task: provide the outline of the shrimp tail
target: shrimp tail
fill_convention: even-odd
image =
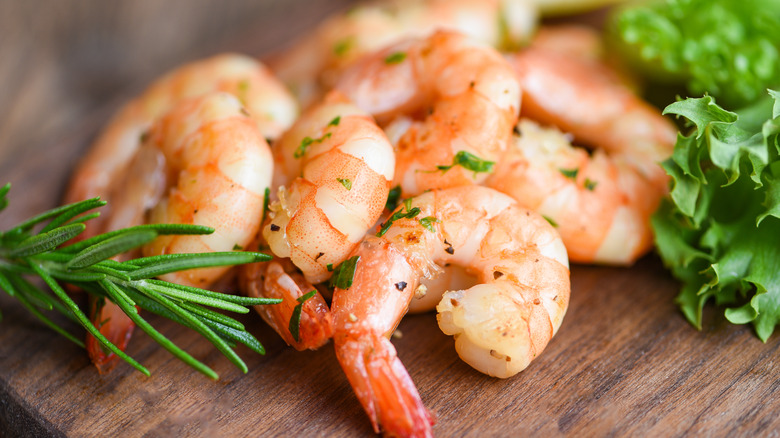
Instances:
[[[284,340],[287,344],[300,351],[307,349],[316,349],[327,343],[333,335],[333,324],[330,309],[322,296],[318,292],[302,303],[298,300],[311,291],[317,290],[299,274],[286,272],[282,261],[276,260],[267,263],[246,265],[240,271],[240,287],[247,296],[283,299],[281,303],[273,305],[259,305],[254,308],[261,316]],[[297,340],[290,330],[290,322],[298,305],[301,306]]]
[[[118,306],[102,297],[97,297],[90,295],[89,300],[90,314],[93,325],[111,342],[124,352],[134,331],[135,325],[123,312]],[[100,374],[110,373],[118,362],[118,356],[112,352],[106,350],[99,341],[87,333],[86,342],[86,349],[91,360]]]
[[[357,334],[345,334],[334,339],[336,355],[355,393],[369,417],[375,432],[379,433],[381,428],[386,435],[406,437],[416,436],[433,437],[431,428],[435,421],[434,417],[424,406],[412,380],[396,353],[394,346],[386,337],[373,332]]]

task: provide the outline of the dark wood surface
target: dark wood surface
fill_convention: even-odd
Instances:
[[[673,302],[677,286],[652,254],[630,269],[574,266],[571,307],[557,337],[527,370],[508,380],[493,379],[477,373],[458,359],[451,340],[438,330],[434,314],[407,316],[399,327],[404,336],[393,341],[426,403],[439,419],[434,431],[441,436],[504,436],[512,434],[591,436],[771,435],[780,430],[778,343],[776,335],[763,345],[748,327],[727,325],[719,314],[709,309],[701,332],[687,324]],[[228,49],[258,55],[281,47],[330,11],[345,7],[350,1],[220,2],[210,0],[159,2],[153,0],[125,1],[0,1],[0,183],[12,181],[11,207],[0,215],[1,227],[57,204],[72,166],[113,111],[154,77],[180,63]],[[0,294],[0,436],[226,436],[269,435],[338,436],[371,435],[371,428],[328,345],[319,351],[299,353],[289,348],[253,314],[243,319],[268,349],[264,357],[239,348],[251,371],[244,376],[206,342],[162,318],[148,317],[163,333],[220,373],[221,381],[212,382],[183,365],[141,333],[137,333],[127,351],[151,369],[152,377],[145,377],[123,364],[107,376],[98,375],[83,351],[47,329],[8,296]]]

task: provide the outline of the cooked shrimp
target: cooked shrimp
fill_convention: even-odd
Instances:
[[[281,83],[261,64],[251,58],[234,54],[225,54],[189,64],[172,71],[155,82],[139,97],[127,104],[112,120],[82,160],[73,175],[65,196],[65,202],[73,202],[97,196],[107,199],[110,195],[111,187],[126,171],[142,142],[142,138],[156,120],[184,98],[199,96],[214,91],[226,91],[238,97],[266,138],[274,139],[290,126],[297,114],[297,104]],[[98,219],[90,223],[83,237],[96,234],[103,226]],[[106,210],[113,207],[114,202],[110,202]]]
[[[254,121],[245,115],[246,111],[236,97],[226,93],[216,93],[180,102],[151,128],[130,169],[118,183],[113,195],[115,210],[123,219],[109,218],[109,226],[129,226],[145,221],[148,212],[148,222],[208,225],[217,230],[211,235],[162,236],[143,247],[143,255],[225,251],[247,246],[258,232],[263,209],[265,191],[270,185],[272,170],[272,157],[269,147]],[[117,311],[112,303],[106,301],[93,315],[96,326],[111,340],[126,344],[133,326],[127,317]],[[205,288],[227,271],[227,266],[177,272],[161,277],[168,281]],[[100,371],[110,370],[114,361],[96,345],[89,351]]]
[[[363,58],[345,72],[338,85],[358,106],[374,115],[381,124],[392,122],[386,129],[396,148],[397,163],[393,185],[399,184],[406,196],[418,194],[425,190],[478,183],[485,179],[492,165],[505,150],[518,114],[520,102],[520,87],[511,66],[494,50],[453,32],[440,31],[427,38],[407,40]]]
[[[513,49],[525,43],[534,29],[537,19],[535,7],[525,0],[386,0],[355,6],[347,12],[329,18],[306,37],[297,42],[291,49],[270,60],[269,65],[292,90],[305,105],[314,101],[326,91],[332,88],[343,70],[360,57],[407,37],[424,37],[439,29],[448,29],[462,32],[475,39],[497,48]]]
[[[578,59],[533,49],[529,49],[509,56],[517,74],[524,94],[522,115],[543,123],[554,125],[574,136],[575,140],[604,150],[612,156],[621,156],[631,163],[647,178],[665,190],[668,178],[659,163],[671,155],[677,131],[672,123],[661,115],[660,111],[642,100],[623,86],[615,82],[614,77],[604,73],[604,69]]]
[[[274,186],[279,187],[278,200],[270,205],[269,219],[264,226],[261,238],[278,258],[289,258],[303,275],[296,273],[280,261],[264,264],[251,264],[240,268],[242,289],[249,295],[283,299],[282,304],[271,306],[257,306],[256,311],[295,349],[318,348],[332,336],[332,322],[327,304],[312,285],[330,278],[333,267],[343,261],[381,214],[387,198],[395,162],[392,147],[383,132],[370,117],[337,92],[331,92],[322,103],[309,109],[274,145],[275,165]],[[289,325],[293,310],[302,303],[300,327],[297,337],[291,333]],[[314,298],[301,302],[309,291],[314,291]]]
[[[597,148],[592,158],[586,152],[569,148],[570,139],[555,131],[545,131],[526,121],[519,125],[520,135],[497,167],[488,185],[511,195],[524,206],[540,212],[556,223],[567,247],[572,261],[629,265],[653,246],[649,218],[667,189],[667,177],[659,163],[671,154],[676,135],[675,127],[656,110],[614,80],[614,76],[603,74],[604,66],[597,66],[591,62],[535,49],[528,49],[510,57],[517,70],[524,92],[522,114],[532,119],[555,126],[571,134],[575,140]]]
[[[280,186],[278,193],[279,199],[270,205],[270,222],[263,226],[263,237],[277,257],[289,257],[309,282],[318,283],[332,276],[328,268],[341,263],[378,219],[386,203],[395,164],[393,149],[384,133],[369,116],[338,93],[333,93],[321,104],[310,109],[274,144],[275,162],[280,172],[276,172]],[[288,186],[285,176],[295,176]]]
[[[218,230],[210,235],[174,235],[160,236],[143,248],[144,255],[227,251],[248,246],[259,230],[263,209],[265,190],[270,187],[273,163],[270,149],[253,120],[247,117],[241,101],[226,93],[216,93],[180,103],[153,127],[148,140],[164,154],[168,174],[175,177],[169,182],[170,192],[149,213],[149,223],[174,223],[208,225]],[[163,278],[170,282],[201,287],[209,285],[227,271],[230,267],[215,267],[167,274]]]
[[[283,339],[287,344],[298,350],[316,349],[327,343],[333,334],[332,318],[329,307],[320,294],[316,293],[307,299],[306,294],[316,290],[312,283],[307,282],[300,273],[296,273],[288,261],[274,260],[266,263],[258,263],[246,265],[239,268],[240,289],[249,296],[283,299],[281,303],[273,305],[254,306],[258,313]],[[289,322],[293,319],[294,308],[301,305],[297,336],[290,332]]]
[[[560,325],[568,305],[570,289],[568,262],[565,248],[554,228],[536,213],[520,207],[509,196],[481,186],[463,186],[423,194],[406,202],[383,228],[387,234],[367,237],[351,255],[358,257],[351,287],[335,290],[332,306],[335,327],[334,340],[338,359],[377,432],[380,426],[390,435],[430,434],[431,419],[388,338],[405,312],[423,277],[433,277],[446,263],[460,265],[477,278],[479,284],[467,290],[447,291],[437,307],[439,324],[444,333],[454,335],[456,348],[461,358],[481,372],[503,378],[510,377],[525,368],[545,347]]]

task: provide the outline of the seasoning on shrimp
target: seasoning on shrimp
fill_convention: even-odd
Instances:
[[[506,155],[500,160],[487,185],[510,195],[523,205],[544,215],[560,232],[572,261],[588,263],[631,264],[651,248],[653,242],[649,219],[667,190],[668,178],[659,164],[671,154],[676,134],[674,125],[618,81],[618,76],[593,59],[575,57],[546,48],[533,47],[509,56],[523,88],[522,116],[559,128],[544,128],[529,120],[521,120]],[[596,148],[590,156],[584,149],[571,147],[572,139]]]
[[[407,37],[425,37],[440,29],[447,29],[464,33],[475,40],[497,48],[517,47],[527,42],[536,26],[537,16],[535,5],[525,0],[382,0],[355,6],[347,13],[336,15],[328,19],[292,47],[269,61],[272,68],[296,95],[304,107],[316,101],[328,90],[332,89],[344,70],[358,59],[367,54]],[[404,61],[409,54],[404,50],[400,49],[386,53],[381,62],[391,65]]]
[[[291,129],[285,133],[275,145],[275,186],[279,187],[279,199],[270,205],[269,220],[262,230],[262,238],[278,258],[288,258],[292,264],[279,260],[265,264],[248,265],[241,269],[241,287],[248,295],[283,299],[282,305],[255,307],[264,319],[292,346],[297,349],[318,348],[328,340],[332,333],[330,312],[320,293],[303,303],[297,301],[316,284],[328,279],[344,288],[351,282],[350,265],[354,271],[354,261],[347,260],[347,256],[378,218],[385,206],[395,161],[392,147],[382,131],[369,116],[335,91],[327,96],[324,102],[307,110]],[[300,338],[290,332],[288,325],[300,303],[302,309]],[[296,274],[294,266],[302,272]]]
[[[424,296],[427,289],[419,282],[424,277],[433,277],[448,263],[464,266],[480,283],[471,288],[446,292],[437,307],[439,324],[444,332],[455,336],[455,347],[462,359],[483,373],[504,378],[520,372],[543,350],[560,325],[568,305],[570,286],[566,251],[556,231],[541,216],[521,208],[508,196],[488,188],[477,186],[464,186],[443,190],[434,190],[412,199],[423,217],[436,217],[439,221],[430,224],[436,231],[431,233],[417,218],[399,218],[383,236],[368,235],[352,254],[360,257],[349,291],[337,287],[333,297],[334,343],[338,360],[377,432],[382,429],[391,436],[431,435],[431,418],[389,339],[412,299]],[[446,252],[445,247],[454,247],[454,253]],[[494,275],[498,268],[503,275]]]
[[[113,207],[104,222],[105,230],[119,229],[145,222],[207,225],[219,231],[211,235],[160,236],[142,248],[144,255],[229,251],[249,244],[259,229],[266,189],[270,186],[272,159],[271,152],[255,122],[242,113],[242,104],[228,93],[213,93],[197,98],[180,101],[149,130],[144,144],[140,146],[123,177],[113,182],[117,186],[112,193]],[[124,347],[132,331],[133,324],[114,303],[93,301],[91,313],[97,328],[110,339],[119,339]],[[190,286],[207,287],[227,271],[226,267],[213,268],[182,271],[161,276],[167,281]],[[88,338],[88,351],[99,370],[108,371],[116,361],[102,350],[94,339]]]
[[[393,183],[400,185],[405,196],[413,196],[428,189],[452,187],[483,182],[505,150],[518,116],[520,104],[520,86],[511,65],[495,50],[455,32],[439,31],[426,38],[405,40],[360,59],[342,75],[337,86],[360,107],[375,116],[395,146],[397,163]],[[399,52],[407,54],[402,61],[391,64],[385,62],[386,57]]]

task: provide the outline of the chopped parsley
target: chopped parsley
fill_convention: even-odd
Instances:
[[[477,173],[492,173],[495,162],[482,159],[466,151],[458,151],[453,159],[453,163],[450,165],[439,165],[436,167],[436,171],[441,171],[445,173],[455,166],[460,166],[475,173],[475,177]]]
[[[401,193],[401,189],[400,185],[398,185],[389,190],[388,196],[385,207],[387,210],[392,211],[396,208],[400,199]]]
[[[351,190],[352,184],[351,180],[349,179],[337,178],[337,181],[343,185],[347,190]]]
[[[341,115],[337,116],[329,122],[327,126],[329,127],[332,126],[338,126],[340,122],[341,116],[339,116]]]
[[[408,199],[404,201],[404,207],[392,214],[381,226],[379,232],[375,235],[378,237],[382,237],[389,229],[395,221],[400,219],[407,218],[413,218],[417,216],[421,211],[419,207],[411,207],[412,199]],[[406,209],[406,212],[403,210]]]
[[[324,142],[323,141],[328,138],[332,135],[329,131],[321,137],[316,139],[312,139],[311,137],[307,136],[303,139],[298,147],[294,153],[294,158],[298,159],[304,156],[308,150],[308,149],[312,144]]]
[[[245,248],[241,245],[237,243],[235,243],[233,249],[235,251],[239,251],[244,249]]]
[[[264,191],[264,195],[263,208],[261,224],[264,224],[269,210],[270,194],[270,188],[266,187]]]
[[[400,63],[404,61],[406,57],[406,53],[404,52],[394,52],[386,57],[384,61],[386,65],[387,64],[396,64]]]
[[[350,49],[353,45],[354,41],[353,42],[353,37],[347,37],[338,41],[334,44],[333,49],[334,54],[338,56],[342,56],[346,54]]]
[[[312,298],[316,295],[317,291],[313,290],[306,294],[299,297],[295,300],[299,303],[295,307],[292,314],[289,324],[288,328],[295,341],[298,342],[300,341],[299,335],[300,327],[300,320],[302,309],[303,303]]]
[[[599,182],[591,180],[588,178],[586,178],[584,184],[584,186],[587,190],[592,191],[595,189],[598,183]]]
[[[543,215],[543,218],[549,222],[552,226],[557,228],[558,226],[557,222],[551,218],[547,216]]]
[[[579,170],[578,168],[570,169],[566,169],[560,168],[559,171],[567,178],[569,178],[573,180],[576,179]]]
[[[329,284],[331,288],[337,288],[346,290],[352,286],[356,269],[360,256],[353,256],[345,261],[335,268],[334,273],[330,280]]]
[[[435,229],[433,227],[433,223],[440,223],[441,221],[437,218],[433,216],[430,216],[419,219],[420,224],[425,228],[431,232],[435,232]]]

